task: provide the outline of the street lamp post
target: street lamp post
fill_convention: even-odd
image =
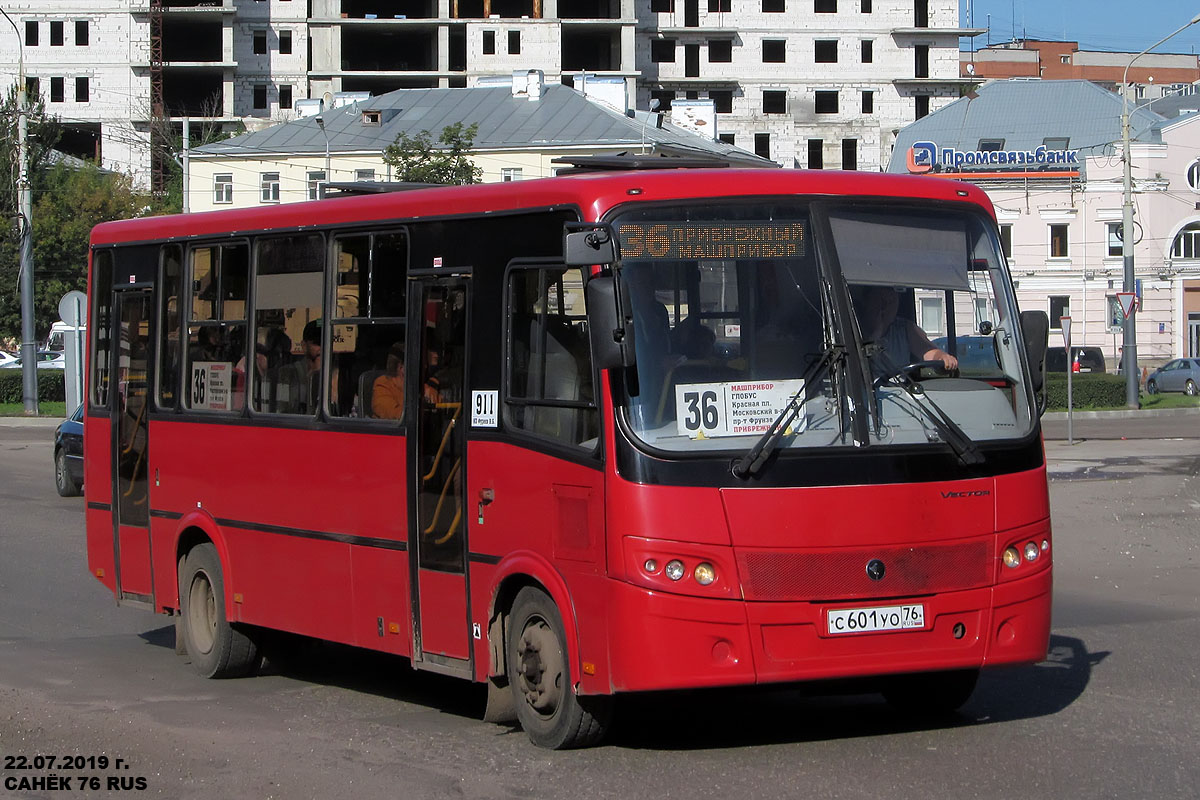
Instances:
[[[324,121],[321,116],[315,116],[316,122],[324,137],[325,141],[325,182],[328,183],[331,181],[330,163],[330,140],[326,130]]]
[[[1123,110],[1122,115],[1123,201],[1122,238],[1123,264],[1123,292],[1134,292],[1136,287],[1134,249],[1131,152],[1130,139],[1130,114],[1128,96],[1128,72],[1136,60],[1189,27],[1200,21],[1199,13],[1188,22],[1133,57],[1124,70],[1122,81]],[[1123,368],[1126,378],[1126,403],[1128,408],[1135,409],[1139,408],[1139,376],[1137,372],[1136,337],[1136,309],[1131,309],[1129,317],[1125,322],[1123,330]]]
[[[20,226],[20,256],[19,289],[22,321],[21,329],[22,390],[25,415],[38,414],[37,393],[37,361],[34,319],[32,205],[28,168],[28,111],[25,75],[23,65],[23,43],[19,29],[7,13],[1,8],[0,12],[12,26],[18,41],[18,82],[17,91],[18,113],[18,183]]]

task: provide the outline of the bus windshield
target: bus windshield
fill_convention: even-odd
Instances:
[[[778,448],[798,448],[864,445],[933,445],[959,442],[1022,438],[1031,432],[1036,415],[1023,361],[1016,308],[997,240],[984,217],[950,210],[878,205],[816,210],[801,202],[732,203],[635,209],[615,218],[622,256],[622,278],[629,290],[635,329],[637,372],[624,382],[624,416],[638,439],[654,449],[683,452],[746,451],[789,408]],[[869,416],[870,441],[854,442],[852,418],[857,412]],[[834,253],[818,252],[816,225],[826,225]],[[861,381],[847,380],[850,369],[860,370]]]

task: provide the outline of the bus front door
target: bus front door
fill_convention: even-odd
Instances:
[[[438,277],[415,279],[409,299],[414,304],[410,316],[418,330],[410,330],[409,362],[419,368],[407,370],[408,409],[416,423],[410,430],[409,442],[416,455],[408,461],[414,465],[409,547],[411,556],[413,656],[414,667],[470,677],[472,668],[467,576],[467,524],[463,491],[466,485],[465,440],[465,404],[467,337],[467,279]]]
[[[114,550],[118,600],[151,603],[153,593],[149,521],[148,418],[151,377],[150,344],[152,340],[153,308],[152,289],[132,289],[116,292],[115,315],[118,329],[111,341],[115,350],[111,360],[116,366],[115,398],[112,417],[114,494]]]

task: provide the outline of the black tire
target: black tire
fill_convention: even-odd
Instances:
[[[59,448],[54,457],[56,490],[60,496],[67,497],[79,496],[80,488],[71,476],[67,462],[65,451]]]
[[[1198,392],[1196,383],[1192,380],[1188,380],[1185,385],[1185,394],[1189,396],[1197,396]]]
[[[513,691],[518,720],[534,745],[551,749],[567,749],[588,746],[599,742],[610,725],[612,707],[612,696],[579,696],[574,692],[561,616],[553,601],[543,592],[527,586],[515,598],[508,628],[507,656],[509,681]]]
[[[1152,379],[1147,381],[1146,388],[1147,394],[1153,395],[1158,393],[1158,389],[1156,381]]]
[[[952,714],[965,704],[974,691],[979,675],[979,669],[969,669],[956,671],[900,675],[889,678],[882,689],[882,694],[889,704],[905,714],[921,717],[934,717]]]
[[[181,623],[187,652],[194,670],[203,677],[212,678],[243,677],[254,673],[258,668],[261,658],[253,641],[242,632],[230,625],[226,617],[223,580],[219,559],[214,546],[210,542],[195,546],[187,555],[182,567],[180,585]]]

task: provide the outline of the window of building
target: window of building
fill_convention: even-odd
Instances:
[[[1001,151],[1004,149],[1005,139],[984,138],[979,140],[977,144],[977,150],[987,152]]]
[[[25,47],[32,47],[38,46],[39,42],[39,23],[35,20],[25,20]]]
[[[34,101],[39,97],[40,87],[40,80],[36,77],[26,77],[26,88],[27,98],[30,103]]]
[[[375,181],[376,171],[370,167],[365,169],[356,169],[354,175],[355,175],[354,179],[356,182],[371,181]]]
[[[770,159],[770,134],[766,133],[756,133],[754,136],[754,150],[757,156]]]
[[[865,14],[866,13],[872,13],[872,0],[860,0],[860,12]]]
[[[815,63],[836,63],[838,60],[838,44],[837,40],[817,40],[814,44]]]
[[[293,87],[290,85],[281,85],[279,88],[279,104],[281,109],[291,109],[293,105]]]
[[[1108,222],[1106,226],[1107,255],[1111,257],[1118,257],[1123,256],[1124,252],[1123,247],[1123,241],[1121,233],[1122,223],[1118,222]]]
[[[89,28],[88,21],[84,20],[76,20],[74,24],[75,26],[75,46],[87,46],[89,43]]]
[[[79,103],[86,103],[90,101],[89,81],[89,77],[77,77],[75,80],[75,101]]]
[[[929,45],[914,45],[914,75],[918,78],[925,78],[929,77]]]
[[[267,32],[264,30],[253,31],[253,53],[256,55],[265,55],[267,52]]]
[[[1070,296],[1058,296],[1052,295],[1048,297],[1049,309],[1050,329],[1055,330],[1061,330],[1062,326],[1061,320],[1063,316],[1070,316]]]
[[[404,231],[382,231],[339,237],[335,245],[336,283],[335,289],[336,307],[330,315],[335,318],[331,335],[330,413],[336,416],[355,416],[362,419],[402,420],[405,406],[403,388],[406,329],[406,291],[408,240]]]
[[[651,61],[655,63],[669,63],[675,61],[676,40],[672,39],[651,39]]]
[[[501,169],[501,181],[504,182],[518,181],[523,179],[523,168],[519,167],[506,167]]]
[[[822,139],[809,139],[807,142],[807,165],[809,169],[824,169],[823,152],[824,143]]]
[[[919,95],[914,97],[915,114],[915,118],[918,119],[928,116],[930,108],[930,99],[928,95]]]
[[[565,269],[560,266],[548,268],[519,268],[511,270],[508,278],[507,373],[504,414],[507,428],[566,444],[594,450],[599,430],[598,416],[590,379],[592,372],[585,306],[583,271],[577,268]]]
[[[1186,178],[1188,186],[1194,191],[1200,192],[1200,158],[1190,164],[1186,171]]]
[[[763,63],[785,63],[786,59],[786,40],[772,39],[768,39],[762,41],[762,59]]]
[[[834,114],[838,113],[838,91],[833,90],[829,91],[815,91],[815,112],[818,114]]]
[[[684,46],[685,62],[685,77],[700,77],[700,44],[688,44]],[[689,95],[689,99],[696,99],[697,95]]]
[[[942,299],[937,297],[922,297],[919,302],[920,316],[920,326],[929,336],[944,333],[944,320]]]
[[[857,139],[842,139],[842,169],[852,171],[857,170],[858,166],[857,155],[857,147],[858,143]]]
[[[1171,255],[1172,259],[1200,259],[1200,223],[1191,223],[1178,234],[1172,246]]]
[[[718,140],[724,143],[732,146],[735,145],[735,134],[731,133],[719,133],[718,136]]]
[[[495,31],[489,30],[483,31],[482,46],[482,51],[484,55],[492,55],[496,53]]]
[[[861,112],[864,114],[873,114],[873,96],[875,94],[871,91],[863,91],[861,94]]]
[[[233,201],[233,175],[230,173],[214,174],[213,197],[214,204],[231,204]]]
[[[651,0],[651,12],[656,13],[674,13],[674,0]]]
[[[732,90],[709,90],[708,97],[714,102],[714,110],[718,113],[732,113],[733,110],[732,105],[733,94]]]
[[[837,13],[837,0],[814,0],[814,13]]]
[[[764,114],[782,114],[786,113],[786,104],[787,92],[782,90],[764,90],[762,94],[762,105]]]
[[[786,0],[762,0],[761,10],[765,13],[785,13],[786,9]]]
[[[653,109],[653,102],[652,103],[652,110],[656,110],[660,112],[664,112],[670,110],[673,100],[675,99],[676,93],[670,90],[652,90],[650,93],[651,101],[657,100],[658,104],[657,109]]]
[[[873,40],[861,40],[861,62],[865,64],[873,63]]]
[[[60,103],[64,102],[64,77],[51,77],[50,82],[50,101],[53,103]]]
[[[1048,225],[1049,233],[1049,258],[1065,258],[1069,257],[1069,224],[1056,223]]]
[[[1043,145],[1050,150],[1067,150],[1069,147],[1070,137],[1045,137],[1043,140]]]
[[[292,31],[288,30],[283,30],[279,32],[279,53],[285,55],[293,53],[293,44]]]
[[[324,195],[323,188],[327,181],[326,171],[322,170],[311,170],[307,172],[307,196],[309,200],[313,200],[322,199]]]
[[[1070,55],[1060,55],[1060,64],[1070,64]]]
[[[280,173],[276,172],[265,172],[260,174],[260,201],[266,203],[277,203],[280,199]]]
[[[267,109],[267,90],[268,88],[266,84],[257,84],[253,86],[253,108],[257,110]]]
[[[708,58],[711,63],[728,63],[732,61],[732,40],[724,39],[726,40],[710,40],[708,43]]]
[[[50,21],[50,42],[51,46],[64,46],[64,21]]]
[[[914,17],[915,27],[923,28],[928,27],[929,23],[928,4],[928,0],[914,0]]]
[[[254,332],[255,358],[253,368],[251,409],[261,413],[313,415],[322,404],[322,356],[327,346],[336,352],[337,342],[326,343],[326,317],[323,312],[325,252],[325,240],[321,234],[297,234],[261,239],[256,242]]]
[[[189,267],[185,286],[190,286],[190,303],[187,307],[187,340],[183,399],[186,406],[194,410],[225,411],[240,410],[244,405],[244,381],[239,396],[234,373],[239,362],[245,367],[246,318],[249,268],[249,252],[246,244],[193,247],[189,254]]]
[[[708,11],[711,13],[727,13],[731,11],[731,4],[732,0],[708,0]]]
[[[508,33],[508,53],[511,55],[516,55],[521,53],[521,32],[518,30],[510,30]]]
[[[1000,240],[1003,254],[1006,259],[1012,259],[1012,224],[1002,224],[999,226]]]

